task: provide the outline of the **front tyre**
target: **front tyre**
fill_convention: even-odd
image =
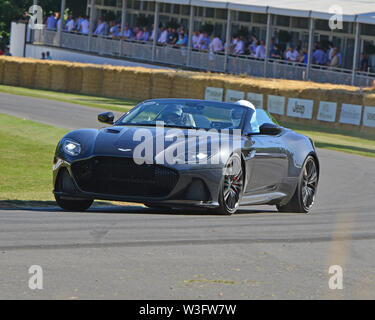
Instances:
[[[93,201],[94,200],[71,200],[63,199],[59,196],[55,194],[55,198],[57,203],[63,210],[72,211],[86,211],[92,205]]]
[[[298,183],[296,190],[293,196],[289,202],[285,205],[277,205],[277,209],[281,212],[308,213],[312,207],[314,203],[318,184],[318,171],[316,161],[313,156],[308,156],[304,164]]]
[[[219,202],[219,208],[215,209],[214,208],[214,212],[219,214],[226,215],[232,215],[238,210],[243,189],[244,182],[244,178],[241,157],[237,154],[233,154],[226,164],[224,171],[224,176],[222,184],[220,189]]]

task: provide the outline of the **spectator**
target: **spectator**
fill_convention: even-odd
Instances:
[[[296,62],[298,60],[299,56],[298,52],[291,46],[290,46],[286,54],[285,59],[292,62]]]
[[[312,56],[312,59],[314,64],[323,65],[325,64],[325,52],[321,49],[319,45],[317,43],[316,48],[316,49]]]
[[[258,46],[257,44],[255,55],[254,57],[258,59],[264,59],[265,57],[265,43],[263,39],[262,41],[258,42]]]
[[[29,13],[26,11],[25,11],[19,21],[24,23],[28,23],[30,19]]]
[[[179,38],[179,39],[176,43],[176,45],[177,47],[184,48],[188,46],[188,39],[184,33],[180,33]]]
[[[99,18],[98,23],[98,25],[94,33],[94,35],[99,36],[104,36],[108,35],[108,24],[101,18]]]
[[[192,36],[192,45],[193,49],[199,49],[200,33],[199,31],[195,31],[193,35]]]
[[[210,39],[207,32],[203,32],[203,36],[202,36],[200,41],[199,44],[199,49],[202,51],[207,51],[209,47],[210,43]]]
[[[52,60],[52,58],[49,51],[48,52],[47,50],[45,59],[48,60]]]
[[[338,51],[337,52],[336,54],[338,58],[338,67],[341,67],[342,65],[342,56],[340,51],[338,47],[334,48]]]
[[[306,47],[301,50],[301,53],[299,57],[299,62],[303,64],[305,66],[307,65],[308,61],[308,49]]]
[[[215,53],[223,51],[224,47],[223,46],[222,40],[220,39],[219,35],[216,34],[209,45],[210,52]]]
[[[42,60],[45,60],[46,58],[46,56],[44,52],[42,52],[41,57]]]
[[[234,55],[241,55],[245,53],[245,49],[244,42],[242,38],[242,37],[237,36],[235,43],[235,46],[233,52]]]
[[[82,16],[79,16],[76,20],[75,25],[76,23],[76,31],[80,31],[81,22],[85,20],[84,19]]]
[[[135,29],[135,40],[140,41],[142,40],[143,34],[143,30],[141,28],[137,27]]]
[[[328,55],[328,62],[330,65],[330,61],[331,62],[334,51],[334,48],[332,43],[330,42],[328,45],[328,50],[329,48]]]
[[[90,22],[88,17],[85,17],[81,22],[79,25],[79,31],[82,33],[80,34],[84,34],[88,35],[90,31]]]
[[[173,45],[176,44],[176,43],[178,39],[178,34],[177,34],[175,29],[170,27],[168,29],[167,44]]]
[[[123,39],[127,40],[131,40],[132,36],[132,32],[129,28],[128,25],[125,25],[124,27],[123,36],[122,34]]]
[[[365,53],[362,52],[360,56],[360,71],[367,72],[368,72],[369,63],[368,59],[365,54]]]
[[[332,67],[338,67],[339,64],[338,49],[336,48],[335,47],[332,53],[331,60],[329,63],[329,66]]]
[[[157,42],[159,42],[157,43],[163,45],[167,44],[168,32],[164,27],[161,27],[160,29],[161,33],[159,37]]]
[[[143,27],[143,31],[141,41],[145,42],[149,40],[148,39],[150,38],[150,33],[147,29],[147,27]]]
[[[56,16],[58,16],[57,12],[56,14],[52,14],[48,17],[46,22],[47,24],[47,30],[56,30],[57,25],[57,21]]]
[[[158,41],[160,34],[160,30],[157,28],[155,33],[155,28],[153,23],[152,28],[152,30],[151,35],[149,39],[151,41],[155,40],[154,39],[155,36]],[[155,35],[156,32],[156,37]]]
[[[71,14],[68,18],[68,19],[65,26],[65,31],[69,32],[73,32],[73,31],[75,27],[75,23],[73,18]]]
[[[248,47],[248,48],[250,55],[255,56],[256,52],[256,49],[258,41],[255,35],[252,35],[252,40],[249,46]]]
[[[281,53],[277,44],[275,43],[274,42],[273,47],[270,51],[270,58],[275,59],[281,59]]]

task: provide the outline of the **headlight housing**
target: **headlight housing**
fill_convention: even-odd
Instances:
[[[81,152],[81,145],[77,142],[70,140],[66,139],[63,144],[63,148],[64,152],[70,155],[71,156],[78,156]]]
[[[178,155],[176,158],[177,162],[181,164],[185,163],[186,164],[202,164],[207,163],[208,158],[209,158],[207,153],[199,152],[190,152],[192,151],[184,153]]]

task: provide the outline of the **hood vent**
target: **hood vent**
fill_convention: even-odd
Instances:
[[[117,134],[121,132],[119,130],[111,129],[106,129],[106,133],[108,133]]]

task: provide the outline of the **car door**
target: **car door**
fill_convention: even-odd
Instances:
[[[283,179],[283,178],[287,176],[288,164],[288,158],[286,149],[282,137],[283,132],[276,135],[268,134],[260,134],[259,128],[265,123],[274,123],[268,113],[261,109],[257,109],[255,114],[256,120],[254,123],[254,118],[248,119],[249,125],[246,129],[250,134],[247,135],[247,140],[244,145],[246,150],[245,155],[247,174],[247,184],[245,188],[245,194],[259,194],[276,191]]]
[[[245,192],[246,194],[257,193],[263,193],[275,191],[277,190],[283,178],[287,175],[288,163],[288,159],[282,139],[278,136],[264,135],[255,135],[248,137],[251,141],[250,155],[251,167],[248,179],[248,183]]]

